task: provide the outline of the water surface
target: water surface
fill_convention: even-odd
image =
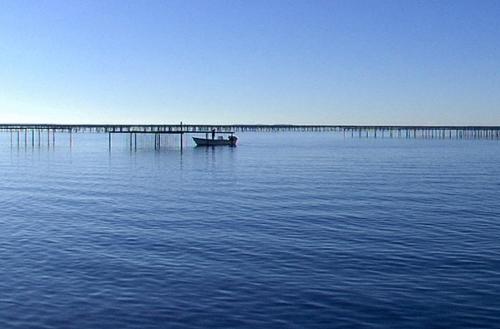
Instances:
[[[55,147],[48,148],[43,137],[40,146],[10,144],[9,134],[0,136],[0,328],[250,328],[363,328],[494,328],[500,323],[500,166],[500,142],[492,141],[343,138],[332,133],[280,134],[241,134],[239,148],[198,149],[189,144],[180,153],[175,138],[163,141],[161,151],[153,150],[153,142],[141,137],[137,152],[130,152],[126,139],[116,139],[109,154],[106,135],[74,135],[71,147],[67,135],[58,135]]]

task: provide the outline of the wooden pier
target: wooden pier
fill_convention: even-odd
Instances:
[[[145,125],[103,124],[71,124],[67,125],[61,124],[0,124],[0,132],[10,132],[12,143],[30,145],[41,144],[45,139],[48,146],[56,144],[56,133],[68,133],[71,145],[73,133],[108,133],[109,148],[112,148],[112,134],[129,134],[130,148],[137,148],[137,136],[144,134],[153,134],[155,138],[155,149],[161,147],[161,135],[168,134],[180,136],[180,146],[182,150],[183,136],[187,134],[210,134],[214,129],[217,134],[228,134],[238,132],[332,132],[343,133],[344,137],[359,138],[413,138],[436,139],[483,139],[500,140],[500,126],[415,126],[393,125],[249,125],[245,124],[225,125],[193,124],[184,124]]]

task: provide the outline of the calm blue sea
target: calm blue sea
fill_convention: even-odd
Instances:
[[[500,327],[500,141],[346,138],[330,133],[241,133],[238,148],[198,149],[188,143],[182,153],[176,148],[178,140],[165,138],[160,152],[153,150],[153,141],[140,138],[137,152],[130,152],[127,140],[116,137],[109,154],[106,135],[74,135],[71,148],[66,135],[58,134],[55,147],[48,148],[42,135],[41,146],[10,144],[10,134],[0,135],[0,328],[489,328]]]

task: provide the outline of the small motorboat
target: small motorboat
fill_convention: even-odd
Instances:
[[[224,136],[220,136],[217,138],[201,138],[193,137],[193,139],[196,144],[196,146],[236,146],[236,144],[238,139],[235,135],[231,135],[227,138],[222,137]]]

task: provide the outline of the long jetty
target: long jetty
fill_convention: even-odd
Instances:
[[[183,144],[183,134],[207,134],[213,131],[219,134],[225,134],[239,132],[332,132],[343,133],[344,137],[375,138],[397,138],[462,139],[489,139],[500,140],[500,126],[437,126],[385,125],[297,125],[277,124],[273,125],[255,124],[214,125],[210,124],[185,124],[178,124],[0,124],[0,132],[11,132],[11,141],[17,134],[17,143],[23,138],[26,145],[30,139],[31,144],[35,145],[35,139],[39,144],[42,138],[46,138],[48,144],[55,143],[56,133],[69,133],[71,141],[73,133],[109,133],[109,145],[111,149],[112,134],[129,134],[131,149],[134,141],[137,146],[137,135],[146,134],[155,134],[155,148],[160,146],[160,136],[166,134],[180,135],[181,149]]]

